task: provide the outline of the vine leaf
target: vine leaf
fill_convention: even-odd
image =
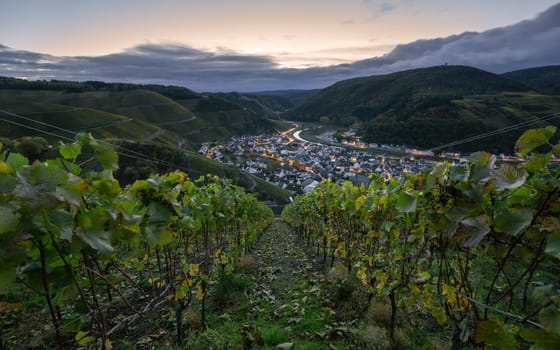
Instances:
[[[95,151],[97,160],[99,161],[105,170],[111,170],[113,171],[118,169],[118,156],[114,148],[110,145],[101,143],[94,139],[90,133],[81,133],[76,135],[76,139],[80,144],[91,146]]]
[[[149,245],[153,247],[156,246],[162,246],[172,241],[173,240],[173,236],[171,232],[163,229],[162,225],[146,225],[144,230],[145,234],[145,238]]]
[[[461,230],[464,240],[463,244],[467,247],[472,247],[479,243],[490,230],[488,223],[488,217],[485,215],[479,215],[481,216],[467,218],[461,221]]]
[[[546,166],[547,164],[550,160],[550,156],[548,155],[543,155],[538,153],[534,153],[528,161],[524,164],[524,168],[533,173],[540,172],[544,170],[546,170]]]
[[[57,188],[56,192],[58,193],[72,205],[79,206],[81,201],[82,196],[85,196],[88,190],[88,184],[84,180],[73,175],[71,175],[71,181]]]
[[[417,198],[412,195],[403,192],[399,194],[399,196],[397,200],[396,208],[401,212],[408,213],[413,212],[416,210],[417,202]]]
[[[79,237],[90,247],[98,251],[102,255],[109,256],[113,253],[114,249],[111,244],[111,237],[110,232],[102,230],[96,229],[91,230],[78,230],[77,235]]]
[[[530,329],[521,330],[520,334],[522,338],[530,342],[533,342],[537,349],[546,350],[556,350],[560,348],[560,336],[546,332],[545,330],[532,328]]]
[[[18,153],[11,153],[7,156],[6,163],[11,166],[10,167],[16,171],[20,170],[23,167],[29,165],[29,160],[24,156]]]
[[[497,214],[494,223],[494,227],[497,232],[501,232],[506,233],[512,235],[517,235],[525,230],[531,223],[533,218],[533,214],[531,209],[526,208],[523,208],[512,211],[504,210]]]
[[[509,189],[513,189],[522,186],[525,182],[528,176],[527,170],[513,165],[507,164],[502,164],[500,168],[494,172],[494,184],[496,188],[500,190]]]
[[[114,249],[111,244],[111,233],[105,230],[105,227],[108,220],[107,214],[104,207],[97,207],[81,215],[78,219],[80,228],[76,234],[80,239],[90,247],[96,250],[101,254],[107,256],[111,255]]]
[[[489,177],[496,160],[495,156],[487,152],[476,152],[471,155],[469,159],[472,163],[472,167],[470,173],[470,180],[473,182],[477,182],[485,179]]]
[[[519,345],[514,336],[507,330],[505,325],[501,321],[494,319],[482,321],[477,323],[475,331],[475,342],[478,344],[484,344],[484,349],[493,350],[505,350],[518,349]]]
[[[8,232],[15,231],[19,223],[20,217],[21,215],[13,210],[12,208],[2,205],[0,205],[0,234]]]
[[[558,233],[549,234],[547,244],[545,249],[545,253],[546,253],[553,256],[557,258],[560,258],[560,233],[556,232]]]
[[[454,182],[462,182],[467,180],[469,175],[469,171],[466,167],[461,165],[462,166],[454,166],[450,171],[450,180]]]
[[[50,212],[50,222],[59,229],[60,238],[71,242],[72,240],[74,225],[73,215],[69,212],[61,209],[57,209]]]
[[[103,179],[95,180],[91,183],[98,191],[105,195],[109,197],[116,197],[121,191],[120,185],[119,185],[118,181],[112,179],[106,178],[101,178]]]
[[[546,330],[552,333],[556,334],[560,334],[560,313],[558,309],[558,306],[553,304],[543,309],[539,314],[539,319]]]
[[[80,155],[81,153],[81,145],[77,143],[69,144],[65,144],[61,142],[61,144],[59,148],[59,152],[65,160],[66,159],[74,159]]]
[[[515,147],[515,151],[523,155],[527,154],[536,148],[545,144],[549,142],[549,139],[553,136],[556,131],[556,127],[550,125],[544,128],[531,129],[524,132],[521,137],[517,141]]]

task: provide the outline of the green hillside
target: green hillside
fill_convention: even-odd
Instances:
[[[503,74],[506,77],[520,82],[540,92],[547,94],[560,95],[560,64],[555,66],[550,66],[527,69],[515,71]]]
[[[318,121],[323,116],[327,116],[333,124],[359,127],[363,132],[366,141],[381,143],[414,145],[429,148],[539,117],[560,111],[560,99],[535,92],[523,84],[501,76],[473,68],[461,66],[440,66],[400,72],[387,75],[352,79],[337,83],[323,90],[298,107],[285,114],[287,118],[305,121]],[[458,146],[459,150],[477,150],[484,149],[496,152],[508,152],[522,130],[497,137]]]
[[[72,134],[58,130],[57,127],[75,132],[90,131],[96,138],[103,138],[122,139],[138,141],[151,141],[170,146],[175,145],[177,141],[176,135],[144,121],[98,109],[84,106],[55,103],[63,94],[57,91],[41,90],[0,90],[0,110],[10,113],[0,112],[1,119],[8,120],[3,122],[0,131],[0,136],[12,138],[33,135],[44,136],[48,139],[57,137],[39,134],[43,131],[72,138]],[[16,117],[9,113],[17,114],[22,117]]]
[[[218,97],[202,95],[182,87],[95,82],[38,81],[34,82],[11,78],[0,78],[0,103],[8,112],[28,114],[32,112],[36,119],[56,121],[60,120],[64,123],[74,123],[76,129],[85,130],[95,126],[116,123],[119,118],[123,121],[123,128],[114,129],[114,137],[136,140],[151,140],[172,133],[177,136],[163,142],[177,143],[195,149],[199,143],[209,140],[226,139],[239,134],[254,134],[274,131],[277,127],[276,123],[268,120],[264,114],[259,114]],[[128,128],[124,120],[133,119],[130,123],[143,127],[147,123],[153,124],[139,131],[134,127]],[[96,137],[111,137],[110,133],[97,131]],[[69,121],[68,112],[72,112],[73,120]],[[15,134],[24,134],[28,131],[23,131]],[[10,135],[8,132],[0,136]],[[89,116],[84,118],[81,114]]]
[[[97,138],[126,143],[126,149],[139,149],[140,153],[168,163],[185,166],[185,154],[190,160],[189,169],[196,176],[209,173],[232,179],[238,184],[257,194],[262,198],[285,202],[288,193],[260,179],[183,149],[195,150],[201,142],[219,139],[229,139],[232,135],[255,134],[276,130],[279,121],[271,121],[238,105],[217,97],[198,94],[184,88],[152,85],[114,84],[99,82],[87,82],[83,83],[52,81],[31,82],[12,78],[0,78],[0,138],[10,141],[26,136],[42,136],[52,144],[57,144],[61,137],[73,139],[75,132],[89,131]],[[152,162],[143,162],[134,158],[123,157],[121,180],[130,180],[136,172],[146,176],[155,171],[173,171],[172,166],[162,168]]]

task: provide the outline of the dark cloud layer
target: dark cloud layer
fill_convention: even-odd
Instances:
[[[12,49],[0,44],[0,75],[38,79],[95,80],[168,84],[185,86],[198,91],[244,91],[321,88],[340,80],[353,77],[388,73],[406,69],[438,65],[446,63],[475,66],[496,73],[537,66],[560,64],[560,4],[557,4],[535,18],[512,25],[479,33],[468,32],[443,38],[420,40],[398,46],[383,56],[340,65],[303,69],[281,69],[271,56],[243,55],[224,49],[212,52],[195,49],[184,45],[168,44],[148,44],[137,46],[119,53],[95,57],[61,57]]]

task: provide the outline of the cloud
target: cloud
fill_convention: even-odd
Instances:
[[[395,11],[399,7],[401,0],[394,0],[391,2],[382,2],[375,0],[363,0],[361,1],[371,8],[372,14],[369,20],[374,20],[378,18],[382,15]]]
[[[405,69],[421,67],[446,63],[468,65],[499,73],[529,67],[556,64],[560,63],[559,51],[560,53],[560,4],[557,4],[533,19],[520,22],[510,26],[494,29],[479,33],[473,32],[468,32],[443,38],[420,40],[407,44],[397,46],[394,50],[383,56],[354,63],[355,67],[366,69],[371,73],[385,73]]]
[[[499,73],[519,69],[560,63],[560,4],[557,4],[533,19],[479,33],[468,32],[443,38],[418,40],[407,44],[401,44],[385,55],[349,63],[301,69],[283,68],[273,56],[240,54],[223,47],[213,51],[198,49],[179,44],[144,44],[113,54],[94,57],[61,57],[12,49],[0,44],[0,75],[41,79],[97,80],[182,85],[198,91],[244,91],[273,90],[295,88],[305,89],[325,87],[337,81],[354,77],[395,72],[401,70],[444,64],[455,64],[468,65]],[[337,53],[341,50],[363,52],[369,48],[358,47],[354,48],[335,48],[313,53],[312,57],[322,57],[336,64]],[[297,54],[291,54],[292,59],[298,59]],[[375,52],[375,44],[370,51]]]
[[[393,11],[398,7],[394,4],[388,3],[381,3],[379,6],[379,11],[383,12],[384,13]]]

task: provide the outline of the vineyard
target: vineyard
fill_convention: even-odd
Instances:
[[[370,302],[379,301],[390,305],[389,333],[394,342],[396,329],[402,321],[427,317],[439,323],[438,332],[449,332],[453,349],[477,345],[490,349],[560,349],[560,221],[560,168],[552,165],[551,160],[560,155],[560,144],[550,144],[557,128],[551,126],[525,132],[515,144],[515,151],[524,156],[536,149],[548,148],[548,153],[533,153],[528,160],[520,164],[495,164],[496,157],[484,152],[474,153],[469,159],[459,164],[441,164],[421,174],[407,176],[406,181],[391,180],[388,184],[381,178],[374,178],[369,187],[323,182],[311,193],[298,198],[282,212],[283,219],[295,228],[303,241],[322,255],[322,261],[330,268],[342,267],[356,277],[367,290]]]
[[[138,181],[123,189],[113,177],[113,172],[119,167],[117,153],[109,144],[94,139],[88,134],[79,134],[75,143],[60,145],[60,158],[30,164],[22,154],[4,152],[0,157],[0,297],[0,349],[25,344],[24,339],[14,339],[14,334],[36,339],[36,343],[25,347],[80,348],[112,349],[114,340],[125,330],[129,332],[164,304],[173,312],[166,316],[175,327],[175,343],[181,345],[185,336],[184,311],[193,303],[197,303],[201,324],[205,325],[207,290],[219,279],[230,273],[235,259],[250,249],[259,235],[273,220],[273,211],[228,181],[213,177],[202,177],[192,182],[185,173],[179,171]],[[9,313],[23,308],[33,310],[27,318],[14,319]],[[16,327],[24,327],[29,322],[32,329],[18,331]],[[34,328],[40,333],[30,335]]]
[[[457,164],[443,163],[420,174],[409,174],[403,181],[372,177],[369,187],[323,181],[313,192],[298,197],[283,210],[281,223],[268,207],[226,180],[209,176],[192,179],[182,172],[155,175],[122,188],[113,176],[118,166],[118,155],[109,144],[80,133],[74,143],[59,144],[60,158],[32,162],[16,152],[3,151],[0,158],[0,350],[16,348],[27,349],[207,348],[222,349],[389,349],[412,348],[559,349],[560,339],[560,169],[553,160],[560,154],[560,144],[553,144],[554,126],[525,132],[515,146],[516,152],[530,157],[518,164],[495,164],[496,157],[482,151]]]

